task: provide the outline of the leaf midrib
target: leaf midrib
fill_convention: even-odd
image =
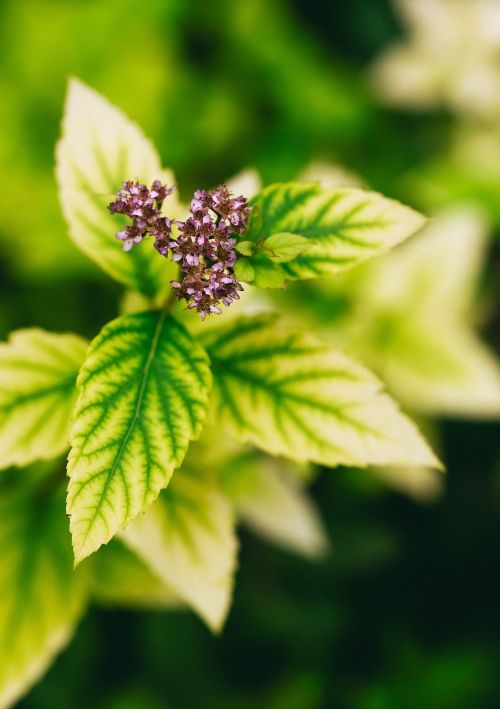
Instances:
[[[137,398],[134,413],[126,433],[122,440],[121,444],[112,467],[109,471],[94,512],[88,523],[79,551],[76,556],[77,560],[81,555],[87,541],[91,529],[101,509],[106,493],[111,482],[120,463],[139,416],[145,394],[151,368],[158,346],[159,341],[167,314],[164,310],[160,315],[155,330],[151,344],[150,350],[145,364],[142,381]]]

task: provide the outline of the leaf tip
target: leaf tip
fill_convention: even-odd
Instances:
[[[79,78],[73,75],[69,75],[67,82],[67,97],[79,92],[92,92],[92,89]]]
[[[419,432],[421,439],[423,447],[424,447],[422,465],[435,470],[439,472],[446,473],[446,468],[444,464],[433,450],[429,443],[427,441],[425,437]]]
[[[89,549],[85,541],[77,544],[77,540],[73,537],[72,541],[73,555],[73,570],[75,571],[82,562],[86,558],[97,549]]]

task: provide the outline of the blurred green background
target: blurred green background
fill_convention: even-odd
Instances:
[[[462,169],[454,157],[458,130],[494,132],[494,125],[474,124],[441,106],[426,112],[387,108],[369,82],[370,65],[403,30],[388,0],[352,0],[348,3],[319,0],[152,0],[147,3],[118,0],[71,2],[40,0],[3,0],[0,6],[0,176],[3,218],[0,222],[0,334],[32,325],[91,336],[116,313],[121,290],[71,245],[58,205],[53,165],[67,77],[75,74],[121,107],[157,142],[165,165],[175,168],[181,195],[186,198],[196,186],[211,186],[249,166],[259,169],[265,183],[295,178],[313,159],[334,162],[360,175],[369,186],[426,211],[462,198],[476,199],[495,224],[500,224],[500,146],[495,169]],[[73,643],[19,706],[28,709],[93,706],[114,709],[200,708],[333,709],[464,709],[500,706],[499,667],[500,429],[497,422],[441,421],[444,457],[448,470],[444,494],[427,505],[386,490],[363,471],[340,470],[321,475],[312,489],[334,544],[330,558],[315,565],[273,548],[244,532],[234,606],[222,637],[214,638],[194,615],[93,610],[84,620]],[[481,288],[498,305],[500,288],[500,240],[495,240]],[[500,311],[489,314],[485,338],[500,351]]]

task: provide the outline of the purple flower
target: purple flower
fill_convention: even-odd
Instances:
[[[221,314],[220,303],[229,306],[239,295],[243,288],[235,277],[233,268],[238,255],[235,249],[237,242],[235,235],[241,235],[246,229],[251,208],[243,196],[234,197],[224,184],[211,191],[197,190],[190,203],[190,216],[184,221],[174,221],[161,214],[161,208],[165,199],[176,187],[168,188],[155,179],[150,189],[138,182],[126,181],[118,193],[116,200],[109,205],[109,212],[123,214],[132,219],[132,223],[117,233],[116,237],[122,241],[124,250],[128,251],[148,234],[154,237],[154,247],[164,257],[170,256],[180,267],[180,280],[170,282],[179,300],[185,299],[188,309],[196,309],[202,319],[211,313]]]
[[[219,303],[223,303],[227,306],[240,297],[239,293],[244,289],[234,276],[233,268],[237,258],[236,247],[237,241],[232,234],[242,234],[247,225],[250,208],[245,197],[233,197],[224,184],[211,191],[197,190],[190,203],[190,217],[183,222],[177,222],[178,234],[170,243],[173,260],[179,262],[181,270],[181,280],[172,282],[178,298],[186,300],[190,309],[196,309],[202,319],[211,313],[221,314]]]
[[[188,303],[188,309],[196,309],[203,320],[209,313],[221,314],[221,310],[218,303],[223,302],[227,307],[235,300],[239,299],[239,292],[244,291],[242,286],[235,277],[221,271],[216,271],[210,267],[196,271],[185,273],[181,281],[172,281],[171,285],[176,291],[178,299],[185,299]]]
[[[154,181],[150,190],[146,185],[129,180],[122,183],[122,188],[118,191],[117,199],[109,204],[108,208],[111,214],[122,214],[132,219],[132,224],[125,227],[125,229],[117,232],[116,237],[123,242],[123,249],[128,252],[134,244],[138,243],[149,233],[157,238],[164,235],[171,227],[170,221],[161,215],[161,208],[166,197],[174,191],[175,187],[168,188],[158,180]]]

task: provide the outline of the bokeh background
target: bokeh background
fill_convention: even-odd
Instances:
[[[479,294],[489,304],[481,332],[496,353],[500,351],[500,148],[500,72],[498,20],[478,29],[465,20],[466,35],[439,15],[396,11],[390,0],[352,0],[348,3],[314,0],[156,0],[140,3],[124,0],[4,0],[0,5],[0,186],[2,201],[0,228],[0,334],[31,324],[58,331],[71,330],[90,337],[115,314],[121,291],[71,244],[59,209],[53,166],[67,77],[76,75],[123,108],[156,141],[165,164],[175,168],[182,197],[198,186],[211,186],[251,165],[266,183],[294,178],[315,160],[344,166],[370,186],[431,214],[440,207],[474,201],[490,224],[491,240]],[[273,548],[244,531],[233,610],[222,637],[214,638],[192,613],[160,614],[94,609],[82,622],[75,641],[19,706],[25,709],[104,707],[108,709],[212,708],[319,709],[479,709],[499,706],[500,622],[500,426],[494,421],[439,419],[441,446],[448,469],[443,493],[427,503],[388,489],[364,471],[333,470],[318,477],[312,488],[334,546],[327,559],[315,564]],[[434,3],[417,0],[423,10]]]

